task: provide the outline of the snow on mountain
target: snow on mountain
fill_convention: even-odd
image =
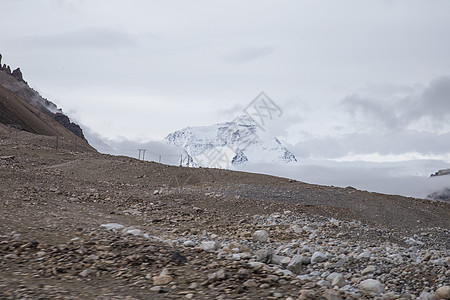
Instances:
[[[253,119],[247,116],[241,116],[230,122],[226,122],[208,126],[189,127],[172,133],[167,136],[165,140],[168,143],[183,148],[186,152],[186,158],[183,164],[187,165],[226,168],[233,166],[241,166],[256,163],[281,162],[293,164],[297,162],[296,157],[285,147],[281,143],[277,138],[265,139],[261,138],[258,126]]]

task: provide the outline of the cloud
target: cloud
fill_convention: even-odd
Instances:
[[[255,46],[242,48],[233,51],[229,53],[224,56],[225,61],[236,63],[244,63],[250,61],[259,59],[268,56],[272,54],[276,51],[276,47],[272,45],[268,45],[260,47],[253,47]]]
[[[438,134],[405,129],[381,133],[355,133],[342,136],[311,137],[304,141],[298,143],[291,148],[292,152],[299,157],[306,158],[317,158],[321,159],[326,158],[335,159],[351,155],[368,154],[372,154],[376,153],[383,156],[396,155],[400,155],[410,153],[416,153],[429,156],[447,156],[450,148],[450,133]]]
[[[426,87],[418,91],[413,86],[409,89],[403,85],[402,90],[403,93],[409,91],[409,93],[400,96],[395,92],[399,89],[392,89],[392,86],[386,89],[391,89],[392,94],[381,98],[370,95],[352,94],[345,97],[341,102],[344,108],[355,120],[364,122],[368,126],[379,129],[392,130],[406,129],[419,122],[424,122],[425,120],[435,128],[444,128],[450,125],[450,76],[443,76],[432,80]]]
[[[52,34],[27,37],[21,38],[18,40],[19,44],[36,47],[49,48],[95,48],[99,49],[132,47],[138,44],[137,38],[131,35],[121,31],[107,28],[88,27],[90,28],[83,28],[75,30]]]
[[[411,120],[425,116],[428,116],[435,119],[436,122],[450,122],[450,76],[442,76],[431,81],[430,83],[423,91],[419,96],[416,101],[416,106],[409,111],[408,115]]]

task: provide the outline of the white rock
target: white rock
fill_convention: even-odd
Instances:
[[[186,247],[195,247],[195,243],[193,241],[189,240],[188,240],[184,242],[183,241],[183,246]]]
[[[142,232],[140,229],[131,228],[127,228],[122,231],[123,234],[130,234],[134,236],[144,236],[143,230]]]
[[[232,260],[239,261],[241,260],[241,257],[239,253],[236,253],[232,255]]]
[[[108,230],[119,230],[124,228],[124,226],[118,223],[109,223],[105,224],[102,224],[99,226]]]
[[[369,251],[364,251],[364,252],[358,255],[357,258],[357,259],[362,260],[369,260],[371,256],[371,252]]]
[[[334,286],[338,286],[340,288],[346,285],[346,282],[344,278],[341,274],[339,274],[333,278],[331,282],[331,284],[334,288]]]
[[[219,248],[219,246],[217,242],[213,241],[206,241],[201,243],[200,248],[205,251],[213,251]]]
[[[252,236],[253,240],[253,241],[266,242],[268,240],[268,236],[269,236],[267,231],[263,230],[258,230],[254,232]]]
[[[313,264],[322,262],[326,261],[327,258],[326,255],[321,252],[317,251],[315,251],[311,259],[311,263]]]
[[[373,273],[376,271],[376,267],[372,265],[367,266],[365,269],[364,268],[361,272],[361,273],[363,276],[368,274]]]
[[[271,264],[280,265],[281,267],[283,259],[285,259],[285,256],[282,256],[273,254],[271,258],[270,264],[271,262]]]
[[[301,266],[303,265],[305,260],[303,256],[299,255],[295,255],[291,260],[287,267],[287,271],[288,270],[299,275],[301,271]]]
[[[81,272],[78,274],[82,277],[86,277],[93,272],[93,270],[88,268],[89,269],[85,269]]]
[[[328,288],[332,288],[332,286],[330,282],[326,280],[321,280],[317,282],[318,285],[327,287]]]
[[[281,264],[284,268],[285,267],[290,263],[291,259],[290,257],[285,257],[281,260]]]
[[[360,289],[365,291],[378,294],[383,292],[384,290],[384,286],[377,280],[372,279],[368,279],[363,281],[362,281],[359,286]]]
[[[423,291],[418,298],[420,300],[434,300],[437,298],[432,294],[428,292],[424,291]]]
[[[443,286],[436,290],[435,295],[436,299],[450,299],[450,286]]]

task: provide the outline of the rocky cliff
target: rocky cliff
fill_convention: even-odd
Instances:
[[[78,124],[74,123],[52,102],[44,98],[35,90],[29,86],[27,82],[23,79],[23,75],[19,67],[12,71],[10,66],[5,64],[2,65],[2,56],[0,53],[0,85],[13,93],[18,97],[26,101],[39,109],[43,113],[53,119],[80,138],[85,139],[82,129]]]

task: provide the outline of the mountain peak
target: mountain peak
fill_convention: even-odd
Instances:
[[[168,143],[183,148],[194,166],[201,166],[227,168],[231,166],[240,166],[255,163],[280,162],[287,163],[293,163],[297,162],[296,157],[285,147],[281,143],[277,138],[267,139],[262,139],[258,133],[258,124],[250,117],[245,115],[236,118],[233,121],[220,123],[208,126],[188,127],[174,132],[168,135],[165,140]],[[185,165],[189,165],[186,161]]]

